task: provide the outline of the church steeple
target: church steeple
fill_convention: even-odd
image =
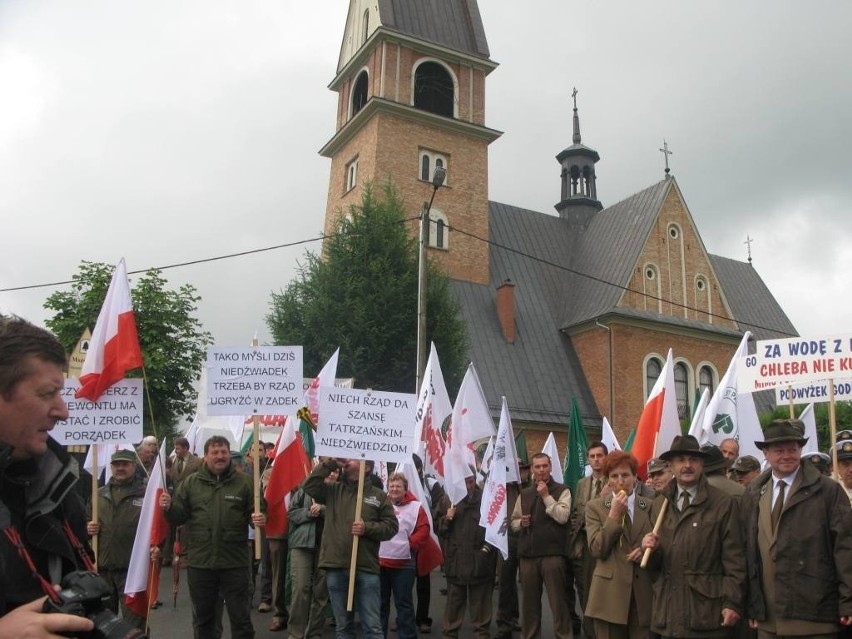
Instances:
[[[572,94],[573,102],[573,130],[572,145],[555,156],[561,167],[561,200],[555,207],[561,217],[585,226],[594,214],[603,208],[597,197],[595,165],[601,158],[596,151],[582,144],[577,103],[578,92],[575,87]]]

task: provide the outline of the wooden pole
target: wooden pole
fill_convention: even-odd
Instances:
[[[834,383],[833,379],[828,379],[829,393],[829,418],[830,438],[832,461],[832,476],[836,481],[840,481],[837,454],[837,448],[836,441],[837,437],[836,414]]]
[[[252,447],[254,460],[253,467],[254,501],[254,512],[257,513],[261,512],[260,497],[261,499],[260,474],[260,423],[258,415],[253,415],[253,440]],[[255,560],[261,559],[261,536],[263,533],[262,529],[256,527],[254,540]]]
[[[92,481],[91,491],[92,489],[91,505],[92,521],[98,523],[98,477],[99,473],[98,468],[98,444],[92,444],[92,465],[91,469]],[[94,535],[91,541],[91,545],[94,555],[94,565],[97,566],[98,550],[98,535]]]
[[[653,529],[653,533],[657,535],[661,527],[667,511],[668,503],[668,499],[663,499],[662,505]],[[644,552],[640,565],[641,568],[646,568],[652,551],[649,547]]]
[[[788,386],[789,400],[789,413],[790,419],[795,419],[794,402],[793,388],[791,384]]]
[[[353,607],[355,587],[355,581],[357,565],[357,556],[360,536],[353,535],[352,550],[350,565],[347,605],[347,611],[352,611]],[[359,463],[359,474],[355,515],[354,521],[359,521],[361,518],[362,505],[364,486],[365,460],[361,459]]]

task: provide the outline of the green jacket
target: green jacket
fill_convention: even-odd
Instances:
[[[205,466],[185,479],[178,489],[173,499],[171,508],[166,513],[166,518],[175,525],[183,525],[189,567],[209,569],[223,569],[247,566],[249,562],[248,530],[254,507],[253,481],[248,475],[235,471],[232,465],[218,478]],[[265,503],[261,497],[261,511],[266,512]]]
[[[357,498],[357,484],[341,481],[326,486],[324,479],[338,466],[333,459],[318,465],[303,484],[304,492],[326,506],[325,521],[320,550],[319,567],[329,569],[349,569],[351,556],[353,537],[351,530],[354,521]],[[380,570],[378,555],[380,542],[390,539],[398,532],[398,523],[391,503],[386,494],[369,483],[365,482],[362,502],[361,517],[365,524],[365,534],[359,539],[356,570],[364,572],[378,574]]]
[[[127,570],[129,564],[146,489],[144,482],[134,477],[129,482],[119,485],[112,479],[98,491],[98,523],[100,524],[98,566],[102,570]]]

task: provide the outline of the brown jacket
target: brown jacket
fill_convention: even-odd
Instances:
[[[669,502],[660,535],[659,547],[653,555],[660,564],[661,572],[653,587],[652,630],[664,636],[691,637],[727,637],[729,629],[721,626],[721,610],[727,607],[742,615],[744,610],[746,563],[738,505],[735,498],[709,485],[705,477],[700,477],[695,498],[682,515],[675,505],[677,482],[673,479],[661,492],[651,509],[654,522],[664,499]]]
[[[594,496],[594,476],[588,476],[580,479],[572,496],[573,507],[569,524],[570,528],[570,544],[569,549],[570,557],[574,559],[580,559],[588,548],[586,531],[585,506]],[[601,481],[602,490],[607,484],[607,478],[602,476]]]
[[[447,519],[446,514],[451,505],[449,498],[444,494],[438,508],[438,517],[436,523],[438,534],[444,542],[444,571],[448,582],[466,585],[494,582],[496,571],[497,550],[485,541],[485,529],[479,525],[482,490],[477,487],[473,495],[464,497],[455,507],[455,514],[452,520]]]
[[[627,556],[633,549],[641,547],[642,537],[653,530],[654,521],[651,517],[651,508],[655,498],[636,494],[632,524],[627,527],[609,517],[612,495],[589,501],[585,508],[586,529],[591,555],[597,559],[592,578],[585,615],[615,624],[627,624],[631,601],[631,595],[635,597],[638,616],[636,622],[641,626],[650,627],[652,598],[651,593],[652,572],[640,567],[638,563],[628,561]]]
[[[171,461],[171,465],[168,470],[167,475],[176,490],[187,477],[200,469],[202,465],[202,459],[190,452],[189,452],[184,461],[183,468],[179,470],[179,459],[175,456]]]

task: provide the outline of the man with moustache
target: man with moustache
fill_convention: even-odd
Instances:
[[[748,618],[759,639],[779,637],[807,637],[811,639],[827,639],[836,637],[839,629],[848,629],[852,624],[852,515],[846,494],[838,483],[822,475],[814,465],[802,460],[802,447],[809,441],[804,436],[804,425],[800,420],[785,419],[771,421],[764,430],[764,440],[754,443],[763,451],[770,468],[749,485],[743,502],[749,570]]]
[[[553,620],[554,637],[558,639],[571,639],[573,635],[569,606],[566,595],[568,580],[567,563],[569,530],[568,526],[571,509],[571,498],[570,491],[552,478],[550,457],[542,452],[532,457],[532,470],[534,485],[521,491],[511,516],[511,528],[518,536],[518,552],[522,595],[521,606],[522,639],[533,639],[541,635],[541,608],[542,588],[546,589]]]
[[[53,587],[69,572],[86,568],[89,557],[86,548],[73,542],[86,540],[86,521],[83,503],[74,486],[76,481],[70,456],[48,435],[57,422],[68,419],[68,410],[62,396],[67,359],[63,346],[52,334],[20,318],[0,316],[0,533],[0,637],[53,637],[57,635],[92,631],[93,625],[89,619],[73,615],[43,613],[45,594],[57,598]]]
[[[670,463],[674,478],[657,499],[652,509],[652,521],[656,520],[664,499],[667,504],[666,512],[659,534],[647,533],[642,542],[643,549],[651,549],[654,562],[660,569],[660,576],[654,584],[651,623],[651,630],[663,637],[708,638],[730,637],[733,628],[743,614],[746,568],[738,506],[735,498],[709,485],[702,473],[706,454],[692,435],[675,436],[669,451],[659,456]]]

